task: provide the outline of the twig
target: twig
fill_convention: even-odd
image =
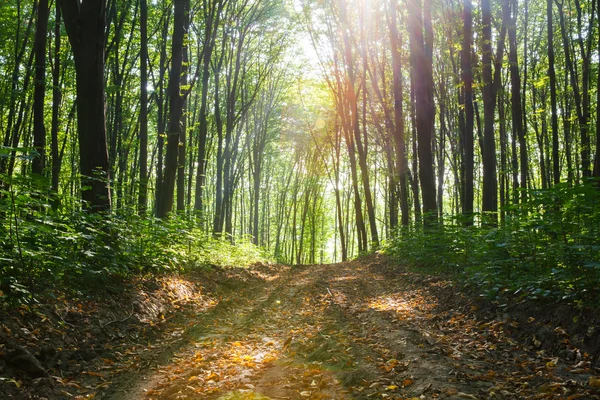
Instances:
[[[134,308],[132,304],[132,310],[130,314],[130,315],[125,318],[120,320],[116,320],[116,319],[105,324],[100,327],[103,329],[112,324],[117,322],[122,323],[126,321],[131,318],[134,314]]]

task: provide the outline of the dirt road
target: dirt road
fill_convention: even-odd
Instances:
[[[410,399],[460,398],[467,399],[554,399],[599,398],[584,355],[577,355],[566,365],[563,360],[536,349],[536,343],[518,343],[509,335],[516,324],[508,315],[489,320],[478,320],[471,311],[476,311],[476,306],[463,302],[455,308],[439,302],[455,291],[450,283],[409,273],[392,265],[380,255],[363,260],[342,264],[299,267],[266,267],[255,270],[258,279],[240,283],[212,309],[198,314],[183,322],[181,328],[170,333],[179,338],[177,347],[152,352],[137,369],[117,376],[96,398],[109,399],[367,399],[373,398]]]

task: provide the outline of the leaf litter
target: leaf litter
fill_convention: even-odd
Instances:
[[[600,398],[600,371],[596,368],[597,359],[578,348],[565,328],[553,327],[551,332],[561,345],[561,351],[550,351],[543,346],[548,336],[539,335],[526,340],[519,336],[524,323],[506,314],[482,315],[477,304],[450,282],[408,272],[379,254],[342,264],[294,267],[261,265],[249,271],[224,270],[212,275],[198,275],[194,283],[163,282],[161,286],[173,295],[167,307],[142,296],[146,311],[140,314],[139,305],[109,318],[96,309],[101,305],[93,302],[70,303],[59,315],[66,317],[74,311],[80,319],[49,318],[42,310],[38,322],[25,327],[31,334],[19,333],[17,343],[42,342],[52,329],[63,333],[79,328],[86,335],[81,319],[114,332],[110,338],[91,343],[102,348],[87,361],[75,360],[72,366],[43,364],[50,376],[35,379],[16,375],[7,364],[0,364],[0,394],[7,393],[6,398],[188,399],[587,399]],[[5,337],[20,327],[2,322]],[[45,391],[36,379],[52,381]],[[82,352],[83,339],[71,345]],[[77,353],[65,343],[71,354]],[[52,326],[41,330],[43,323]]]

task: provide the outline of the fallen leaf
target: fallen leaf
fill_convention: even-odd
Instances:
[[[414,379],[410,378],[405,378],[402,383],[402,387],[406,387],[412,385],[414,383]]]

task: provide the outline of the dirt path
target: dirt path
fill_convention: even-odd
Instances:
[[[262,279],[234,290],[209,311],[192,316],[172,333],[177,339],[157,352],[150,352],[137,369],[117,376],[96,398],[111,399],[366,399],[374,398],[409,399],[461,398],[468,399],[553,399],[600,398],[585,354],[576,354],[568,365],[536,348],[535,340],[530,344],[518,344],[509,333],[517,324],[507,316],[487,321],[478,320],[471,314],[438,303],[443,296],[434,296],[454,290],[449,283],[421,277],[398,269],[378,255],[365,260],[335,265],[267,268],[257,272]]]

